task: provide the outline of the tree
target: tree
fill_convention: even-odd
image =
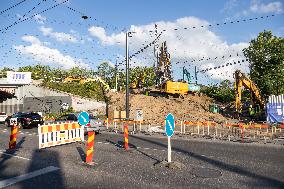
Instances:
[[[13,69],[6,67],[5,67],[1,70],[0,71],[0,78],[4,77],[5,79],[7,76],[7,71],[15,71]]]
[[[273,94],[275,95],[284,94],[284,76],[283,78],[284,72],[284,38],[273,36],[271,31],[265,31],[258,34],[256,39],[251,40],[249,47],[243,50],[245,56],[249,59],[250,65],[250,77],[252,81],[254,81],[259,88],[263,96],[266,97]]]
[[[208,87],[202,90],[202,92],[220,102],[225,103],[229,103],[233,101],[234,101],[235,98],[233,84],[228,80],[223,80],[225,81],[221,81],[219,85],[215,85],[217,84]]]
[[[110,87],[110,88],[114,88],[115,86],[115,67],[108,62],[102,62],[98,67],[97,76],[101,77]]]

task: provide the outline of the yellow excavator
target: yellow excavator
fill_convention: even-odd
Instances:
[[[96,76],[98,77],[92,78],[77,78],[70,76],[68,77],[66,77],[63,81],[63,83],[76,82],[81,83],[79,84],[83,84],[89,82],[98,82],[102,84],[103,85],[105,90],[108,91],[110,90],[110,88],[108,84],[100,77]]]
[[[240,116],[243,112],[243,105],[241,101],[242,97],[242,87],[243,87],[249,90],[251,94],[251,99],[249,107],[249,113],[251,117],[252,115],[251,111],[252,112],[256,113],[257,112],[261,112],[261,110],[263,110],[265,106],[265,102],[262,97],[259,89],[254,82],[249,79],[246,75],[239,70],[236,70],[234,75],[235,77],[235,91],[236,95],[235,104],[236,113]]]
[[[173,81],[171,68],[170,55],[168,52],[166,42],[163,42],[160,48],[160,54],[159,52],[158,59],[156,69],[156,90],[151,90],[150,93],[161,93],[167,95],[177,96],[181,97],[187,94],[188,92],[188,83],[180,81]]]
[[[109,85],[100,77],[96,76],[98,77],[93,78],[89,78],[83,79],[80,80],[80,84],[83,84],[89,82],[100,82],[104,87],[106,91],[109,91],[110,89]]]
[[[77,78],[70,76],[66,77],[63,81],[63,83],[76,82],[80,82],[81,78]]]

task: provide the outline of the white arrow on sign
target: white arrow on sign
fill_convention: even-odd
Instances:
[[[84,116],[81,116],[85,123],[87,121],[85,117],[84,119]]]
[[[173,128],[169,120],[167,120],[168,123],[171,130],[172,132],[173,130]]]

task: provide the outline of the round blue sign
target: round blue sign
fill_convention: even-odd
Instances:
[[[174,134],[174,130],[175,126],[174,116],[170,113],[166,116],[166,123],[165,128],[167,136],[170,137]]]
[[[88,113],[83,111],[84,112],[81,112],[78,116],[78,121],[81,126],[83,126],[89,123],[89,114]]]

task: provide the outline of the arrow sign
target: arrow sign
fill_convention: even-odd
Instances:
[[[174,134],[174,130],[175,126],[174,116],[170,113],[166,116],[166,123],[165,128],[167,136],[170,137]]]
[[[83,111],[83,112],[80,113],[78,117],[78,121],[81,126],[84,126],[88,124],[89,122],[89,114],[88,113]]]

